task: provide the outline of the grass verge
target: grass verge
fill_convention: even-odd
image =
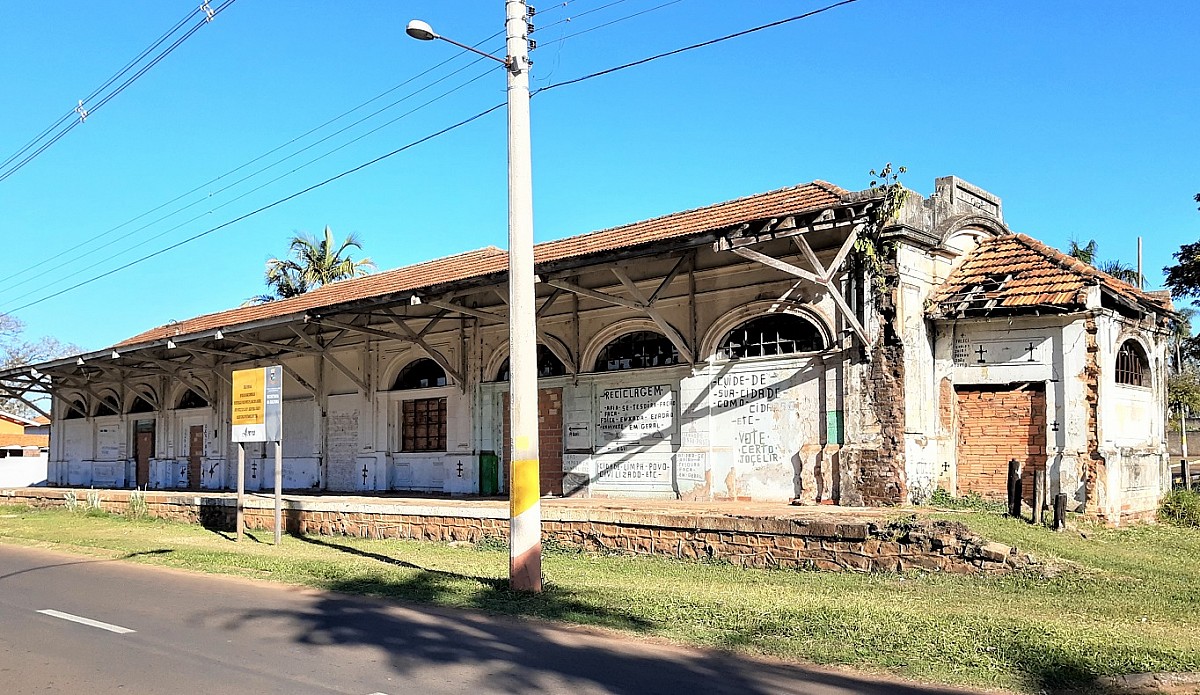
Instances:
[[[1197,599],[1200,595],[1200,531],[1166,526],[1056,534],[988,513],[968,512],[953,514],[980,534],[1054,560],[1063,570],[1051,578],[1025,572],[1003,577],[964,577],[932,574],[876,575],[738,569],[727,564],[681,562],[663,558],[594,555],[555,548],[545,556],[546,592],[535,597],[506,590],[507,552],[490,542],[475,546],[333,537],[287,537],[280,549],[259,541],[270,536],[262,533],[238,545],[226,536],[191,525],[100,515],[0,506],[0,542],[36,545],[107,556],[129,555],[136,562],[279,581],[337,591],[606,627],[684,642],[820,663],[889,671],[913,679],[1035,692],[1095,691],[1102,676],[1146,672],[1199,670]]]

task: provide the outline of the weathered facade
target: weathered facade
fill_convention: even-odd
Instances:
[[[1162,336],[1170,305],[1125,286],[1110,290],[1122,307],[1105,307],[1104,293],[1060,311],[1016,310],[1002,318],[950,310],[956,273],[996,239],[1009,239],[997,197],[948,176],[929,200],[911,194],[895,219],[878,226],[882,191],[851,192],[819,181],[537,246],[541,489],[555,495],[775,500],[858,505],[901,503],[938,485],[957,491],[973,489],[977,458],[964,405],[977,390],[1007,387],[1044,394],[1020,408],[1050,410],[1052,422],[1018,422],[1045,451],[1057,485],[1096,513],[1119,518],[1154,504],[1162,487]],[[216,313],[156,328],[108,349],[1,375],[11,393],[45,389],[54,394],[50,482],[83,486],[222,489],[235,482],[235,446],[230,441],[230,374],[235,369],[281,363],[284,373],[283,487],[345,492],[395,490],[474,495],[503,489],[507,412],[506,254],[488,248],[323,287],[300,297]],[[999,355],[1037,334],[1037,368],[956,362],[963,340]],[[1118,351],[1128,338],[1142,347],[1149,386],[1114,383]],[[269,446],[251,444],[247,456],[249,488],[273,486]],[[867,238],[881,247],[895,245],[894,262],[876,277],[854,248]]]

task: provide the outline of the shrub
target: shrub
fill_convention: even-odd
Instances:
[[[129,518],[136,520],[142,519],[148,516],[148,506],[146,500],[146,493],[140,488],[136,488],[129,496],[126,514]]]
[[[954,497],[947,490],[936,488],[931,492],[927,504],[931,506],[952,509],[958,509],[985,512],[1005,513],[1007,507],[1001,502],[995,502],[985,499],[977,492],[971,491],[962,496]]]
[[[1186,527],[1200,527],[1200,493],[1176,488],[1166,495],[1162,501],[1158,514],[1159,519],[1172,525]]]

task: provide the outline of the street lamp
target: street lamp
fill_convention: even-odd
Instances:
[[[413,20],[406,26],[406,33],[416,39],[426,41],[438,39],[502,63],[507,69],[509,233],[510,446],[510,587],[517,591],[540,592],[542,588],[541,565],[541,532],[535,308],[529,92],[528,25],[529,11],[524,0],[505,0],[507,56],[501,59],[437,34],[425,21]]]

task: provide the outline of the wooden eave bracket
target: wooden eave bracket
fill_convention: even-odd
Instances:
[[[834,301],[839,314],[850,327],[863,345],[870,348],[874,342],[868,338],[867,333],[837,286],[835,280],[857,240],[863,224],[859,224],[853,228],[839,249],[833,261],[827,269],[820,261],[802,233],[790,236],[805,258],[813,267],[812,271],[801,268],[791,263],[771,257],[745,245],[728,245],[726,249],[742,257],[802,279],[822,287]]]

